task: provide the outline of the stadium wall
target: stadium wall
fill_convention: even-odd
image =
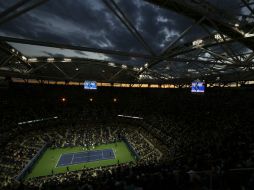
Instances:
[[[25,167],[15,179],[18,181],[21,181],[31,170],[36,161],[40,158],[43,153],[45,152],[49,145],[49,143],[48,143],[44,145],[38,152],[29,162]]]
[[[125,136],[121,136],[121,138],[126,144],[130,151],[133,156],[134,156],[135,160],[139,160],[140,158],[136,151],[135,151],[131,145],[128,141],[126,137]]]

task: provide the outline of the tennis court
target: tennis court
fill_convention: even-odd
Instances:
[[[62,154],[60,157],[56,167],[66,166],[71,165],[83,163],[92,162],[102,160],[106,160],[115,159],[115,155],[113,151],[113,149],[106,149],[102,150],[99,150],[85,151],[73,153],[70,153]]]

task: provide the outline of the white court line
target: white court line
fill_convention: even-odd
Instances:
[[[62,155],[62,153],[59,157],[57,162],[56,163],[55,168],[56,168],[59,162]]]
[[[116,153],[115,149],[110,149],[113,150],[114,157],[116,160]]]
[[[71,163],[69,164],[72,164],[74,156],[74,153],[72,156]]]

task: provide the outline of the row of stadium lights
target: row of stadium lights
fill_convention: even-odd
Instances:
[[[29,63],[33,63],[38,62],[38,59],[36,58],[28,58],[23,55],[22,54],[21,58],[23,61],[27,61]],[[147,63],[145,63],[143,67],[133,67],[133,70],[137,72],[143,71],[145,69],[143,68],[148,68],[149,64]],[[65,58],[60,62],[70,62],[73,60],[70,58]],[[47,62],[54,62],[55,60],[55,58],[49,57],[48,59],[47,57]],[[112,62],[110,62],[109,61],[108,66],[115,67],[116,67],[116,64]],[[121,67],[123,69],[128,69],[128,66],[124,64],[122,64]],[[18,53],[16,54],[20,53],[14,49],[12,49],[10,50],[14,53]],[[77,71],[80,69],[78,68],[74,69]]]
[[[137,72],[142,71],[143,71],[144,68],[148,68],[149,64],[148,66],[148,63],[145,63],[143,67],[133,67],[133,70]],[[116,67],[116,64],[112,62],[110,62],[109,61],[108,66],[112,67]],[[123,64],[123,65],[120,66],[124,69],[128,69],[128,66]]]
[[[230,38],[224,35],[223,36],[223,37],[219,34],[215,34],[214,36],[214,40],[215,39],[219,41],[223,41],[223,38],[226,40],[230,40]],[[203,45],[204,41],[202,39],[198,39],[192,42],[193,47],[194,46],[199,46]],[[240,32],[244,35],[245,38],[252,37],[254,36],[254,34]],[[235,26],[236,28],[239,27],[239,24],[236,24]]]
[[[28,58],[28,59],[24,56],[22,56],[22,58],[24,61],[28,61],[30,63],[34,62],[38,62],[38,59],[36,58]],[[139,68],[140,67],[133,67],[133,70],[138,72],[143,70],[144,68],[148,68],[149,64],[148,66],[148,63],[145,63],[144,66]],[[73,60],[70,58],[65,58],[60,62],[70,62]],[[115,67],[116,67],[116,64],[112,62],[110,62],[109,61],[108,66]],[[47,62],[54,62],[55,60],[55,58],[47,58]],[[123,69],[128,69],[128,66],[124,64],[122,64],[121,67]],[[77,67],[76,70],[79,70]]]

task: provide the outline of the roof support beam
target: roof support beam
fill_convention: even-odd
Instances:
[[[0,36],[0,41],[4,41],[22,44],[35,45],[40,46],[57,48],[73,50],[86,51],[86,52],[101,53],[111,55],[116,55],[120,56],[129,57],[143,58],[148,59],[152,57],[149,55],[142,54],[133,52],[125,52],[121,51],[113,50],[102,49],[94,48],[79,46],[75,46],[67,44],[62,44],[51,42],[36,41],[34,40],[22,39],[14,38],[10,37]]]
[[[13,11],[15,11],[22,6],[27,3],[30,3],[28,2],[32,0],[21,0],[19,1],[13,5],[2,12],[0,14],[0,18],[3,18],[11,13],[13,13]]]
[[[30,1],[30,0],[27,2],[23,2],[25,1],[19,2],[9,9],[9,11],[7,8],[6,12],[2,13],[5,15],[1,17],[0,18],[0,25],[1,25],[21,15],[39,6],[48,1],[49,0],[40,0],[34,3],[34,1]],[[29,5],[25,7],[23,6],[25,3],[25,5],[29,4]],[[22,10],[22,5],[24,8]],[[17,9],[21,9],[21,10],[17,10]],[[31,2],[33,3],[28,3]]]
[[[246,0],[241,0],[244,5],[248,8],[250,12],[254,15],[254,11]]]

